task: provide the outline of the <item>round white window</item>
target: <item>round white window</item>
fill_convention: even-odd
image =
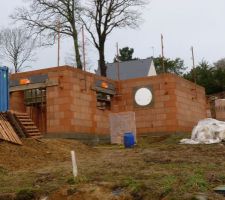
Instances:
[[[141,88],[137,90],[135,94],[135,101],[137,105],[141,106],[145,106],[149,105],[152,101],[153,98],[151,90],[147,88]]]

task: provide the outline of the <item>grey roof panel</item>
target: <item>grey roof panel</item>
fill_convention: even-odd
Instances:
[[[148,76],[152,60],[151,58],[147,58],[149,59],[135,60],[123,62],[120,62],[119,65],[120,76],[120,80],[124,80],[141,77],[145,77]],[[118,80],[117,70],[118,68],[118,63],[108,63],[107,65],[106,63],[107,69],[107,77],[112,79],[114,80]],[[100,70],[98,68],[97,73],[98,75],[100,71]]]

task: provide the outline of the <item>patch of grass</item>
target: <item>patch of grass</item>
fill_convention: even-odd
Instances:
[[[33,200],[35,197],[35,192],[33,190],[29,189],[22,189],[24,190],[20,190],[16,195],[16,199],[14,200]]]
[[[183,162],[183,163],[181,162],[180,164],[179,162],[175,163],[176,162],[172,163],[173,162],[163,165],[163,168],[166,170],[172,170],[176,169],[191,170],[189,169],[193,166],[192,164]],[[162,166],[161,164],[159,167]]]
[[[223,174],[219,174],[218,177],[219,180],[223,183],[225,183],[225,175]]]
[[[148,145],[156,144],[160,143],[165,140],[170,136],[167,135],[165,136],[154,136],[156,137],[148,136],[142,136],[142,137],[138,139],[137,147],[142,148],[147,148],[150,146]]]
[[[4,167],[0,166],[0,176],[3,175],[7,175],[8,173],[8,172]]]
[[[208,170],[214,170],[218,169],[218,165],[217,165],[214,163],[209,163],[207,166]]]
[[[90,180],[85,176],[79,176],[75,178],[73,177],[68,178],[67,183],[70,185],[74,185],[84,183],[86,183]]]
[[[193,190],[203,192],[207,191],[207,190],[209,187],[208,183],[204,177],[205,176],[201,173],[196,173],[187,177],[186,182],[184,186],[184,190],[186,191]]]
[[[162,180],[162,186],[163,190],[162,194],[163,196],[167,196],[169,193],[173,191],[173,187],[177,180],[177,179],[176,177],[172,175],[167,175],[169,176],[165,176]]]
[[[76,184],[75,179],[74,177],[70,177],[69,179],[68,177],[67,183],[70,185],[75,185]]]
[[[164,144],[162,145],[175,145],[179,144],[181,139],[186,138],[190,138],[191,134],[189,133],[175,133],[177,134],[172,134],[167,137],[162,143]]]
[[[141,183],[136,180],[132,177],[129,177],[125,179],[124,182],[124,186],[128,188],[131,192],[135,193],[139,192],[142,186]]]

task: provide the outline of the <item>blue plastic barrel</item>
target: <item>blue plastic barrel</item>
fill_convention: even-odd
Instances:
[[[127,133],[125,133],[124,136],[124,144],[125,148],[133,148],[135,144],[135,141],[134,134],[131,132]]]

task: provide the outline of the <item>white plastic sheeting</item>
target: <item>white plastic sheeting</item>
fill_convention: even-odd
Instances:
[[[191,139],[183,139],[179,142],[182,144],[210,144],[219,143],[223,140],[225,140],[225,122],[216,120],[215,119],[207,118],[209,119],[205,119],[198,122],[197,126],[195,126],[192,132],[192,134]]]

